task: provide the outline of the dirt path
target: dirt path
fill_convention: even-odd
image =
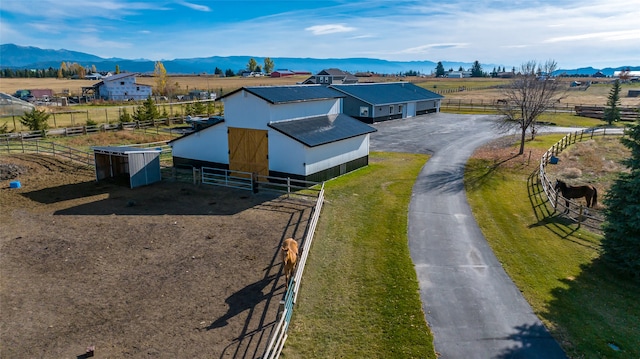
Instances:
[[[108,183],[95,183],[93,169],[79,168],[51,157],[21,156],[0,156],[0,167],[19,168],[20,189],[9,189],[9,178],[0,181],[0,313],[0,358],[44,357],[49,358],[81,357],[89,345],[96,345],[96,357],[213,358],[256,358],[261,355],[276,317],[277,307],[284,288],[278,249],[281,241],[288,236],[303,238],[313,203],[215,187],[199,186],[183,183],[163,182],[134,190]]]

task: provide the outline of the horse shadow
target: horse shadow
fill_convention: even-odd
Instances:
[[[206,329],[209,330],[226,326],[228,324],[228,320],[245,311],[253,309],[257,304],[272,297],[273,293],[269,292],[265,294],[263,291],[277,276],[269,276],[247,286],[234,293],[225,299],[225,303],[229,306],[227,312],[209,325]]]

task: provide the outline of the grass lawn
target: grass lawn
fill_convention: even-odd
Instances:
[[[372,153],[369,166],[326,183],[326,201],[307,264],[303,281],[289,331],[289,336],[283,352],[285,358],[435,358],[432,338],[422,311],[417,278],[409,253],[407,237],[407,214],[413,183],[428,157],[423,155],[380,153]]]
[[[475,216],[486,238],[504,267],[543,322],[561,344],[569,356],[575,358],[640,358],[640,285],[620,278],[599,260],[599,246],[601,237],[584,230],[554,213],[550,205],[546,204],[535,174],[538,166],[537,160],[528,165],[518,158],[503,162],[485,157],[475,157],[468,162],[465,180],[468,198]],[[563,135],[546,135],[527,143],[526,149],[543,152],[560,139]]]

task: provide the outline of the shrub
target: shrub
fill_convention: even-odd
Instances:
[[[38,110],[35,108],[30,112],[26,113],[20,117],[20,121],[23,125],[27,127],[32,131],[45,131],[49,128],[48,121],[50,114],[48,114],[43,110]]]

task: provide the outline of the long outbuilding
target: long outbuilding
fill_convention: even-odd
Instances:
[[[442,95],[433,92],[409,82],[391,82],[389,83],[367,83],[330,85],[329,87],[341,92],[344,96],[343,105],[343,113],[367,123],[372,123],[395,119],[408,118],[429,113],[439,112]]]

